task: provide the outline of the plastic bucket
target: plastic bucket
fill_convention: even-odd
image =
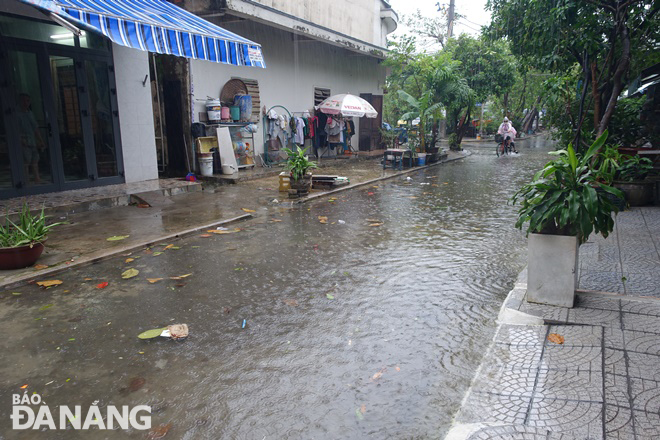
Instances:
[[[227,107],[223,106],[222,108],[221,106],[221,119],[224,120],[230,120],[231,118],[230,110],[229,107]]]
[[[221,105],[220,100],[216,99],[208,99],[206,102],[207,115],[209,122],[221,122]]]
[[[235,174],[233,173],[236,171],[235,168],[231,165],[224,165],[224,163],[221,167],[222,171],[222,174],[227,175]]]
[[[234,121],[239,121],[240,119],[240,107],[238,106],[230,106],[231,119]]]
[[[426,163],[426,154],[424,153],[418,153],[417,164],[419,166],[424,166]]]
[[[235,95],[234,100],[234,105],[239,107],[240,111],[240,121],[250,121],[252,114],[252,97],[249,95]]]
[[[213,157],[212,153],[203,153],[199,155],[198,161],[199,159],[200,174],[203,176],[213,176]]]

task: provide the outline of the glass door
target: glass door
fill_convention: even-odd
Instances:
[[[4,103],[10,107],[5,113],[10,117],[5,119],[5,124],[10,121],[15,131],[14,136],[8,136],[10,153],[15,187],[31,193],[47,191],[49,186],[54,186],[58,179],[53,166],[53,154],[55,146],[53,140],[53,125],[52,115],[48,112],[49,104],[48,90],[43,87],[48,83],[44,76],[45,73],[40,61],[38,52],[18,50],[11,50],[6,54],[9,59],[11,87],[5,92],[5,98],[12,102]],[[11,129],[5,125],[5,130]]]

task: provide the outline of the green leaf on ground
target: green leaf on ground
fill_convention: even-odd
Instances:
[[[160,336],[160,334],[168,327],[164,327],[164,328],[151,329],[144,332],[138,335],[138,338],[143,339],[149,339],[154,338]]]
[[[332,300],[336,298],[334,296],[330,294],[326,294],[327,299]]]
[[[53,307],[54,304],[48,304],[46,305],[45,305],[39,308],[39,311],[43,311],[48,309],[52,307]]]
[[[153,252],[153,256],[158,256],[163,254],[163,252]]]
[[[122,273],[122,278],[125,279],[129,279],[134,277],[138,275],[139,274],[139,270],[132,268],[127,270]]]
[[[123,240],[129,237],[131,235],[124,235],[122,236],[115,236],[109,237],[105,240],[110,241],[118,241]]]

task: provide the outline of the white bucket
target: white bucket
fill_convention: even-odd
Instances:
[[[234,174],[236,170],[235,169],[232,165],[228,165],[222,164],[224,165],[221,165],[222,170],[222,174],[229,175]]]
[[[206,102],[207,115],[209,122],[220,122],[222,118],[221,115],[221,104],[220,100],[216,99],[208,99]]]
[[[212,155],[209,157],[199,157],[199,162],[200,172],[202,176],[212,176],[213,174],[213,159]]]

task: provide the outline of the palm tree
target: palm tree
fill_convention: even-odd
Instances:
[[[403,90],[398,90],[399,97],[407,103],[412,109],[400,117],[404,120],[411,120],[419,118],[419,128],[420,146],[422,151],[426,151],[426,144],[425,139],[427,123],[435,121],[438,116],[437,114],[442,107],[442,103],[438,102],[433,102],[433,92],[429,90],[424,91],[419,99],[415,98]]]

